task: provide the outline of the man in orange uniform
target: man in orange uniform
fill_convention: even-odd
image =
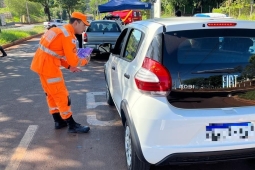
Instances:
[[[68,91],[65,85],[64,79],[60,67],[62,66],[69,69],[73,72],[77,72],[82,71],[76,67],[88,64],[90,58],[79,58],[76,53],[77,51],[77,42],[75,34],[82,34],[85,29],[89,24],[85,15],[79,12],[73,12],[70,19],[69,24],[62,27],[58,27],[52,28],[45,33],[40,40],[39,47],[36,52],[31,64],[31,70],[38,74],[42,85],[42,87],[45,92],[50,114],[52,114],[55,122],[55,129],[59,129],[68,126],[68,132],[73,133],[86,133],[91,129],[87,126],[82,126],[74,121],[72,115],[71,106],[71,102]]]

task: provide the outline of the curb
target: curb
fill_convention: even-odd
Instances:
[[[3,45],[2,44],[3,49],[5,49],[15,45],[17,45],[23,42],[36,37],[41,36],[45,33],[39,33],[41,34],[32,35],[32,36],[17,40],[16,40],[13,42]]]

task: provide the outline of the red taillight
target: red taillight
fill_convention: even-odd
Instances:
[[[84,41],[85,42],[89,41],[88,40],[87,34],[85,33],[83,33]]]
[[[138,88],[139,89],[145,92],[151,92],[154,94],[166,94],[171,90],[172,84],[171,76],[167,69],[163,65],[156,61],[146,57],[143,62],[142,67],[136,74],[135,77],[135,81]]]
[[[207,26],[210,27],[224,27],[229,26],[230,27],[235,26],[238,24],[236,23],[208,23]]]

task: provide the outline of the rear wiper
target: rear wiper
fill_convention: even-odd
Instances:
[[[222,69],[218,69],[210,70],[206,70],[200,71],[192,72],[192,74],[197,74],[212,73],[233,73],[240,72],[240,68],[226,68]]]

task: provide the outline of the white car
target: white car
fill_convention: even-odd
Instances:
[[[68,21],[64,21],[60,19],[53,19],[49,22],[44,22],[43,24],[46,29],[49,29],[51,27],[55,27],[62,26],[68,23],[66,22]]]
[[[250,158],[255,156],[255,136],[254,132],[255,114],[254,101],[244,98],[255,91],[255,84],[253,80],[255,76],[255,58],[249,50],[255,37],[255,22],[223,18],[189,17],[177,17],[179,18],[157,19],[140,21],[127,25],[120,35],[105,67],[105,76],[107,87],[106,97],[109,105],[115,105],[125,128],[125,147],[128,170],[147,170],[152,165],[162,165],[217,161]]]

